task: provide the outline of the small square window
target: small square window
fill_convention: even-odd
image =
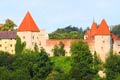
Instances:
[[[25,36],[23,36],[23,39],[25,39]]]
[[[104,43],[105,43],[104,39],[103,42]]]
[[[13,50],[10,51],[13,52]]]
[[[34,39],[34,35],[32,38]]]
[[[10,47],[12,47],[12,44],[10,44]]]
[[[7,48],[8,47],[5,47],[5,51]]]

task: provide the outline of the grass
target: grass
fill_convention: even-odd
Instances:
[[[57,57],[52,57],[50,58],[53,63],[54,61],[54,67],[61,70],[65,73],[69,73],[69,72],[71,68],[71,66],[72,58],[67,56],[61,56]]]

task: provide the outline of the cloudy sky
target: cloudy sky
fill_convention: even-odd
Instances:
[[[81,27],[84,29],[92,24],[93,20],[93,19],[99,24],[103,18],[107,20],[108,25],[111,25],[120,24],[120,0],[0,0],[0,23],[4,23],[5,19],[9,18],[12,19],[19,27],[19,25],[21,22],[27,11],[29,11],[36,22],[40,29],[46,29],[48,33],[53,31],[57,29],[58,28],[65,27],[69,25],[78,26],[76,27]]]

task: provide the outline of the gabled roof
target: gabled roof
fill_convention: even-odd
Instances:
[[[94,36],[97,30],[97,25],[94,21],[91,27],[91,36]]]
[[[19,27],[17,31],[26,31],[39,32],[40,31],[38,27],[32,17],[28,11],[24,18]]]
[[[104,18],[101,22],[101,23],[98,28],[96,34],[97,35],[110,35],[110,31],[108,26]]]

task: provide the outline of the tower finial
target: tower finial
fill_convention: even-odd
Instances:
[[[95,18],[93,16],[93,22],[95,22]]]

